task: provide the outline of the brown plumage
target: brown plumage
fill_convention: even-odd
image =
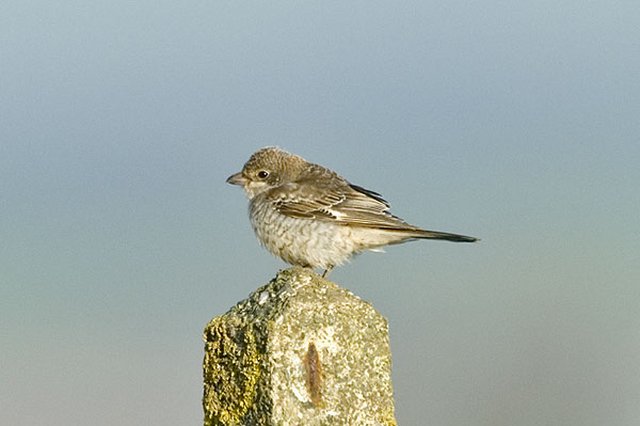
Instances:
[[[243,187],[250,201],[250,216],[252,225],[260,242],[273,254],[294,265],[325,269],[325,274],[335,266],[342,264],[354,254],[367,250],[376,250],[386,245],[402,243],[414,239],[438,239],[459,242],[475,242],[476,238],[462,235],[426,230],[409,224],[388,212],[390,207],[380,194],[350,183],[333,171],[275,147],[266,147],[253,154],[240,172],[229,177],[226,182]]]

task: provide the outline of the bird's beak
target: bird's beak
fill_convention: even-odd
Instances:
[[[230,176],[226,179],[226,182],[230,184],[243,186],[246,184],[247,180],[246,178],[242,176],[242,172],[237,173]]]

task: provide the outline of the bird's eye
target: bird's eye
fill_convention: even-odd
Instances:
[[[269,176],[269,172],[265,170],[262,170],[258,172],[257,176],[261,179],[265,179]]]

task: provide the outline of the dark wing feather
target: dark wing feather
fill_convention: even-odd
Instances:
[[[349,184],[350,187],[356,191],[364,194],[374,199],[379,202],[384,204],[387,208],[387,209],[391,207],[390,206],[388,202],[383,198],[381,194],[353,184]]]

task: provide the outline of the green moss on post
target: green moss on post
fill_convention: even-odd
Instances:
[[[391,361],[387,321],[367,303],[345,290],[304,268],[292,268],[280,272],[274,280],[257,290],[222,316],[214,318],[205,328],[204,385],[203,405],[205,414],[204,425],[330,425],[337,424],[372,425],[395,425],[391,378]]]

